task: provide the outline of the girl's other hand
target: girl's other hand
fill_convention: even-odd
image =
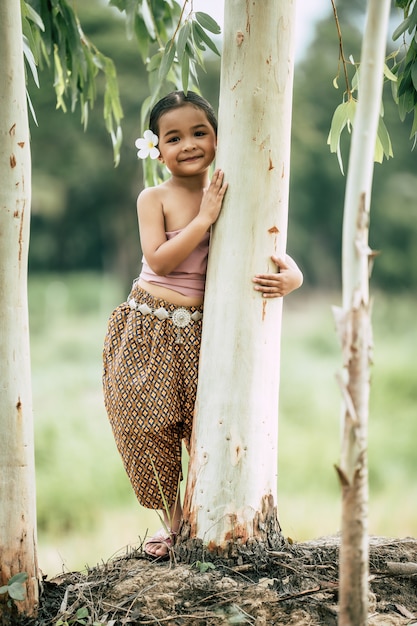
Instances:
[[[223,182],[224,178],[224,173],[218,168],[214,173],[208,188],[204,190],[203,198],[200,207],[199,215],[209,221],[210,225],[216,221],[220,212],[225,194],[228,186],[228,184]]]
[[[272,261],[277,265],[278,273],[258,274],[254,276],[253,281],[255,284],[254,289],[262,293],[262,297],[267,298],[284,297],[294,290],[300,287],[303,282],[303,274],[293,259],[287,254],[285,261],[279,257],[271,256]]]

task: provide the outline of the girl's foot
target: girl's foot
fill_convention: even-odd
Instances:
[[[155,559],[163,559],[168,557],[170,551],[175,543],[176,533],[172,531],[168,531],[162,527],[156,534],[145,543],[144,550],[145,554]]]

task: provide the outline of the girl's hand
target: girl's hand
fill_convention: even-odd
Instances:
[[[222,204],[228,185],[227,183],[223,183],[224,174],[221,170],[217,169],[214,173],[208,188],[204,192],[203,198],[200,207],[199,216],[207,219],[210,225],[216,221],[221,210]]]
[[[271,258],[278,268],[278,273],[264,274],[258,274],[252,279],[255,284],[254,289],[262,293],[263,298],[283,297],[287,295],[292,291],[300,287],[303,282],[303,274],[293,259],[288,255],[286,255],[286,260],[273,256]]]

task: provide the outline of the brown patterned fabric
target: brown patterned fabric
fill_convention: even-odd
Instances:
[[[103,384],[105,405],[118,449],[120,453],[127,473],[139,502],[147,508],[164,509],[164,500],[171,506],[175,501],[181,474],[181,444],[183,439],[188,449],[191,433],[196,392],[202,321],[191,322],[181,330],[183,344],[175,343],[178,329],[174,326],[171,319],[160,320],[153,315],[144,315],[134,310],[125,302],[116,308],[110,317],[103,352]],[[152,296],[134,283],[131,295],[139,304],[146,302],[152,309],[163,307],[168,311],[174,311],[178,306]],[[198,310],[202,312],[202,307],[189,307],[190,314]]]

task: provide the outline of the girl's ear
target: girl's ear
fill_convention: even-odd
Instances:
[[[157,157],[159,162],[163,164],[164,164],[164,160],[161,154]]]

